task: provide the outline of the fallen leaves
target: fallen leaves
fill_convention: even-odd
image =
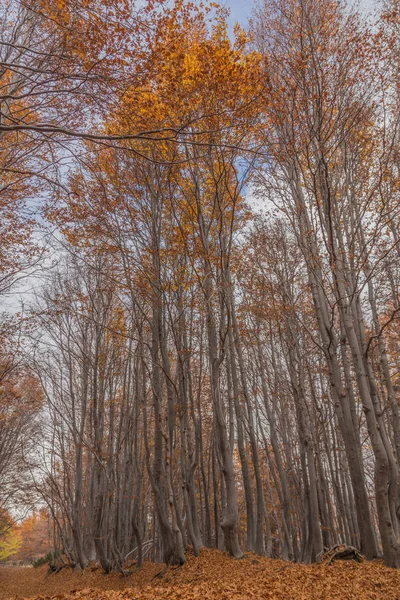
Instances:
[[[170,568],[162,579],[153,579],[160,569],[160,564],[145,563],[142,569],[135,571],[128,577],[122,577],[118,574],[105,575],[98,571],[87,570],[82,574],[68,569],[56,575],[47,575],[47,569],[11,568],[0,568],[0,600],[33,597],[37,600],[247,600],[255,599],[295,600],[356,600],[373,599],[400,600],[400,572],[386,567],[379,561],[358,563],[352,561],[306,565],[287,563],[283,561],[258,557],[250,553],[242,560],[234,560],[221,551],[203,549],[199,558],[189,556],[187,564],[180,568]]]

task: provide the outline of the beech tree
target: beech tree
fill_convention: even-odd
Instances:
[[[326,357],[353,482],[363,552],[373,558],[377,549],[373,532],[357,440],[351,426],[355,383],[362,404],[375,461],[375,481],[380,534],[387,564],[398,567],[398,480],[398,463],[389,427],[397,421],[398,403],[389,401],[393,397],[390,377],[386,376],[385,393],[394,413],[391,422],[383,422],[382,401],[369,352],[372,339],[379,340],[382,367],[388,375],[386,353],[378,321],[374,279],[374,272],[383,256],[395,247],[383,249],[378,240],[393,215],[379,184],[383,173],[394,158],[393,145],[386,138],[393,135],[378,125],[381,116],[376,106],[381,80],[379,68],[379,44],[370,42],[357,14],[346,14],[344,8],[328,1],[316,4],[305,1],[283,6],[276,2],[274,14],[260,10],[257,32],[265,55],[266,89],[274,89],[277,95],[267,97],[267,122],[274,127],[279,187],[284,183],[285,204],[290,213],[308,268],[308,276],[319,326],[321,341]],[[364,292],[373,317],[372,331],[368,335],[365,314]],[[281,71],[278,67],[284,53],[285,64]],[[346,39],[346,45],[339,44],[339,39]],[[399,430],[395,423],[392,434]],[[356,382],[351,381],[350,368]],[[343,365],[338,361],[340,352]]]
[[[329,0],[265,0],[257,6],[248,32],[237,27],[230,38],[224,9],[210,5],[148,3],[139,13],[131,2],[11,3],[11,11],[2,14],[0,152],[5,236],[0,258],[5,288],[41,257],[33,233],[36,225],[55,230],[52,252],[60,259],[44,275],[19,338],[27,343],[22,365],[8,374],[4,389],[6,426],[0,436],[0,475],[13,478],[20,464],[29,465],[30,484],[46,506],[57,570],[65,563],[81,569],[95,561],[105,572],[126,570],[148,559],[183,566],[189,546],[197,557],[203,546],[225,550],[236,559],[247,551],[307,563],[320,560],[325,551],[339,543],[357,547],[368,560],[382,555],[387,566],[399,568],[400,528],[399,304],[398,169],[399,146],[397,2],[389,3],[374,27],[347,5]],[[42,444],[21,458],[40,414]],[[21,407],[12,419],[14,403]]]

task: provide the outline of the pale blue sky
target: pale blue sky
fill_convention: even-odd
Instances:
[[[255,4],[255,0],[220,0],[220,4],[229,8],[231,12],[231,15],[229,20],[230,26],[233,26],[235,22],[239,22],[240,24],[245,25],[252,12],[252,8]],[[359,3],[361,8],[366,12],[372,12],[381,5],[381,0],[360,0]]]
[[[230,17],[230,21],[232,25],[237,22],[243,25],[245,25],[250,17],[252,12],[252,8],[255,3],[251,0],[221,0],[220,4],[225,6],[229,8],[231,13]]]

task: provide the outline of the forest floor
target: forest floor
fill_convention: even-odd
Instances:
[[[46,565],[37,569],[22,567],[0,567],[0,600],[27,598],[62,600],[243,600],[247,599],[296,600],[356,600],[373,599],[400,600],[400,571],[387,568],[379,561],[371,562],[337,561],[331,564],[309,565],[290,564],[281,560],[262,558],[250,553],[240,560],[231,559],[224,552],[212,550],[202,550],[199,559],[189,555],[187,564],[180,568],[169,568],[163,576],[156,577],[163,568],[163,564],[145,563],[143,568],[126,577],[116,574],[104,575],[98,570],[94,571],[87,569],[83,574],[66,569],[57,574],[48,574]]]

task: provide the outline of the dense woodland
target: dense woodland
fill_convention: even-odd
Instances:
[[[8,536],[13,521],[34,506],[46,513],[51,543],[58,563],[83,568],[94,560],[107,572],[151,560],[180,565],[203,547],[223,549],[237,559],[250,550],[262,555],[309,563],[336,544],[354,545],[368,560],[382,556],[387,566],[400,568],[400,13],[398,0],[382,3],[373,19],[340,0],[260,0],[247,29],[228,30],[226,9],[210,3],[116,0],[2,0],[0,11],[0,291],[3,310],[0,326],[0,539]]]

